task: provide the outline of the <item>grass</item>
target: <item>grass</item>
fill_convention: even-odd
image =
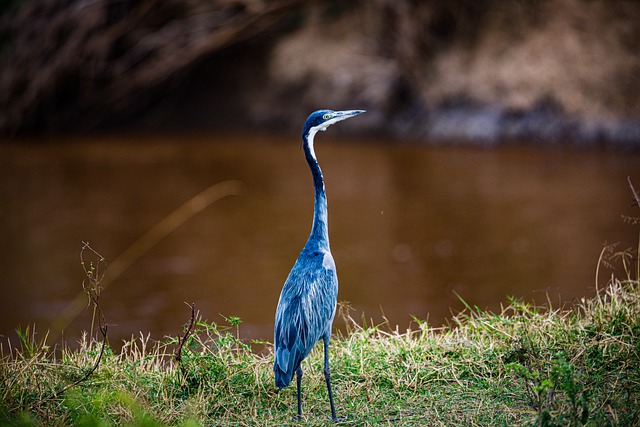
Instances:
[[[403,332],[386,325],[370,325],[354,321],[347,306],[341,306],[338,314],[346,319],[347,329],[332,340],[331,355],[332,375],[338,415],[348,417],[340,425],[447,426],[640,426],[640,266],[637,249],[614,252],[614,246],[604,249],[596,274],[596,289],[601,267],[616,263],[620,268],[592,298],[584,298],[569,309],[536,306],[514,299],[498,314],[469,307],[441,329],[415,318],[415,328]],[[99,309],[100,267],[104,260],[93,251],[99,262],[86,264],[87,279],[83,285],[94,305],[98,324],[96,337],[85,334],[75,349],[62,344],[50,348],[46,336],[39,341],[32,329],[18,329],[17,346],[6,340],[0,347],[0,425],[159,426],[246,426],[295,425],[295,385],[277,393],[272,372],[273,351],[270,343],[260,343],[260,351],[238,339],[241,319],[230,315],[222,325],[203,322],[194,311],[183,335],[154,343],[142,334],[126,343],[118,354],[111,349],[106,338],[106,324]],[[319,344],[304,363],[304,426],[330,425],[328,400],[322,370],[322,348]]]

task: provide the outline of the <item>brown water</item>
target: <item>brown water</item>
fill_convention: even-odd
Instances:
[[[113,342],[144,332],[157,339],[178,333],[190,314],[185,302],[194,302],[206,320],[225,323],[219,314],[240,316],[242,337],[271,340],[273,318],[281,286],[311,230],[312,182],[297,138],[208,137],[106,138],[89,141],[61,141],[45,145],[8,144],[0,146],[0,334],[11,335],[17,325],[35,324],[42,335],[49,327],[56,337],[71,303],[82,291],[83,274],[78,257],[84,240],[111,262],[116,259],[141,236],[192,197],[216,183],[231,179],[244,182],[243,194],[222,199],[186,221],[140,257],[102,291],[102,302]],[[316,146],[328,190],[331,242],[340,281],[339,299],[351,302],[357,318],[362,313],[377,322],[384,316],[404,330],[414,315],[438,326],[463,307],[456,293],[472,305],[498,310],[510,295],[530,301],[572,302],[593,294],[597,261],[604,242],[622,241],[621,248],[637,243],[637,230],[622,221],[621,214],[634,215],[626,178],[629,174],[640,188],[640,154],[599,151],[575,151],[513,147],[494,149],[456,148],[340,141],[321,134]],[[85,308],[65,328],[65,338],[75,340],[90,325],[91,311]]]

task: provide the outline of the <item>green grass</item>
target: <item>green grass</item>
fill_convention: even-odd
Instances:
[[[445,328],[434,328],[417,319],[413,331],[397,331],[386,325],[364,325],[354,321],[345,306],[339,312],[347,321],[347,331],[335,337],[331,350],[332,373],[338,415],[348,417],[341,425],[448,426],[500,425],[533,426],[640,426],[640,285],[636,250],[614,254],[623,267],[622,278],[613,277],[593,298],[584,299],[569,309],[540,308],[514,299],[500,314],[468,307]],[[0,424],[11,425],[152,426],[243,425],[295,425],[295,385],[277,393],[272,379],[272,345],[264,342],[259,352],[237,339],[240,319],[231,315],[224,326],[198,321],[183,348],[180,363],[174,357],[179,341],[176,337],[153,343],[143,336],[127,342],[118,354],[107,346],[97,369],[91,372],[103,343],[86,335],[74,350],[64,345],[50,348],[45,338],[38,342],[32,329],[18,330],[18,344],[2,343],[0,366]],[[322,350],[319,344],[304,364],[304,425],[330,425],[328,401],[322,373]],[[72,385],[89,373],[86,379]]]

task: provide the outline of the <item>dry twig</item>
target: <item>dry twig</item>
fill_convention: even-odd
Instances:
[[[191,314],[190,321],[184,325],[184,336],[181,337],[178,333],[178,346],[174,352],[174,356],[176,361],[181,365],[182,359],[182,350],[186,342],[192,333],[194,329],[196,321],[195,303],[190,304],[186,303],[191,309]],[[180,365],[181,370],[184,375],[184,366]]]
[[[94,320],[97,315],[98,325],[98,329],[102,337],[102,341],[100,351],[91,369],[82,377],[70,384],[57,391],[54,396],[59,396],[68,390],[84,381],[88,378],[96,371],[99,366],[103,356],[107,341],[107,337],[108,325],[105,320],[99,301],[101,288],[100,283],[106,272],[106,260],[86,242],[84,242],[80,255],[82,267],[85,273],[86,277],[82,284],[83,288],[89,299],[89,304],[93,304],[94,314]],[[96,259],[85,263],[85,251],[89,251],[91,255],[96,257]],[[91,331],[93,332],[93,319]]]

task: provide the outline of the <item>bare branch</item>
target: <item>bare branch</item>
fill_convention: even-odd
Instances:
[[[93,365],[87,373],[79,379],[57,391],[54,396],[59,396],[66,391],[88,379],[97,369],[101,362],[107,342],[108,325],[105,320],[99,301],[101,289],[100,284],[106,273],[107,264],[105,258],[92,248],[87,242],[83,242],[83,246],[80,253],[81,264],[86,276],[82,283],[83,288],[89,299],[89,304],[93,305],[94,311],[98,319],[98,328],[102,337],[102,341],[100,351]],[[87,250],[90,256],[95,257],[95,259],[85,261]],[[92,322],[92,333],[93,331],[93,320]]]
[[[630,176],[628,176],[627,179],[632,192],[635,200],[635,203],[632,204],[632,206],[640,206],[640,193],[637,192],[632,184]]]
[[[195,310],[195,303],[190,304],[186,303],[191,309],[191,314],[190,321],[184,325],[184,335],[182,338],[178,333],[178,346],[174,352],[175,359],[178,363],[182,363],[182,350],[186,342],[193,331],[195,326],[196,313]]]

